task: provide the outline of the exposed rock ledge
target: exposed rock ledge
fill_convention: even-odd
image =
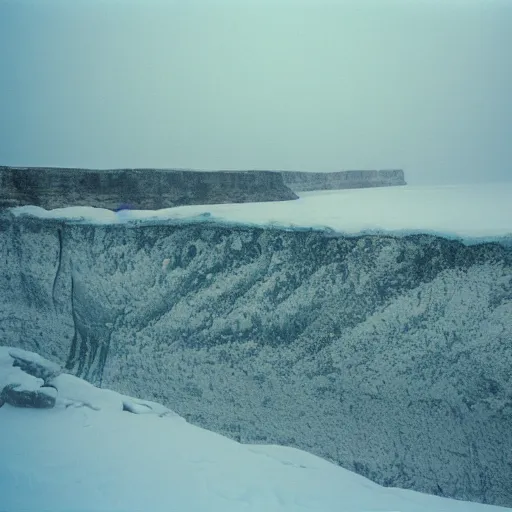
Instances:
[[[0,166],[0,208],[28,205],[34,205],[49,209],[71,206],[89,206],[100,207],[114,210],[124,205],[137,209],[157,209],[190,204],[204,204],[291,200],[298,198],[284,183],[280,173],[268,171],[218,171],[214,172],[179,170],[138,169],[98,170],[63,168],[17,168]]]
[[[319,190],[328,190],[377,187],[396,186],[406,185],[403,170],[371,170],[330,172],[326,173],[312,172],[282,171],[283,182],[295,192],[299,192]]]
[[[97,170],[65,168],[25,168],[0,166],[0,208],[30,205],[51,209],[70,206],[93,206],[115,210],[122,206],[138,209],[157,209],[190,204],[208,204],[290,200],[298,198],[295,192],[306,191],[405,185],[403,170],[373,171],[347,171],[327,173],[286,171],[210,171],[142,169]]]
[[[76,408],[86,407],[96,411],[106,408],[115,409],[136,414],[155,414],[161,417],[167,416],[178,417],[176,413],[157,403],[122,395],[110,390],[101,390],[71,375],[64,373],[59,365],[35,353],[15,348],[0,346],[0,408],[5,404],[16,407],[42,409],[71,407]]]

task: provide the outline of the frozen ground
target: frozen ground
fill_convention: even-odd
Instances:
[[[40,208],[29,206],[12,209],[16,215],[27,214],[50,218],[61,218],[90,223],[151,222],[166,222],[190,220],[213,220],[254,225],[273,225],[288,228],[327,228],[343,234],[376,233],[383,232],[401,235],[419,232],[437,234],[452,238],[459,238],[469,242],[507,238],[512,239],[512,182],[477,185],[438,186],[415,187],[411,186],[314,192],[302,193],[300,200],[266,203],[250,203],[186,206],[154,211],[141,211],[125,210],[117,213],[107,210],[84,207],[76,207],[46,211]]]
[[[195,426],[157,404],[137,400],[111,391],[98,389],[75,377],[62,373],[53,380],[58,396],[55,408],[45,410],[16,408],[6,404],[0,408],[0,509],[11,512],[46,511],[120,511],[210,512],[249,511],[384,512],[489,512],[509,509],[446,499],[410,491],[381,487],[362,477],[302,451],[279,446],[243,445]],[[19,383],[26,389],[36,388],[39,380],[13,367],[12,349],[0,347],[0,386]],[[123,403],[133,404],[139,414],[123,411]],[[34,365],[45,365],[44,360],[34,356]],[[15,352],[27,358],[27,353]]]

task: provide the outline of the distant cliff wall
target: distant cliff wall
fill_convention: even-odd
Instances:
[[[138,209],[157,209],[190,204],[210,204],[289,200],[297,198],[296,192],[405,185],[404,172],[400,170],[320,172],[276,171],[253,170],[249,171],[205,171],[183,170],[137,169],[97,170],[69,168],[27,168],[0,166],[0,208],[28,205],[34,205],[49,209],[71,206],[89,206],[116,209],[123,205]]]
[[[325,173],[321,172],[282,171],[283,182],[295,192],[319,190],[327,190],[378,187],[393,186],[398,186],[406,184],[403,170],[371,170],[367,171],[351,171],[329,172]]]
[[[90,206],[115,209],[124,204],[136,209],[156,209],[189,204],[203,204],[290,200],[298,198],[284,183],[280,173],[267,171],[215,171],[217,172],[149,169],[97,170],[62,168],[22,168],[0,167],[0,207],[10,207],[30,204],[49,209],[71,206]]]

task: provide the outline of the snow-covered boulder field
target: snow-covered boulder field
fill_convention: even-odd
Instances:
[[[240,441],[294,446],[328,459],[386,486],[401,487],[467,500],[512,506],[512,221],[512,186],[491,187],[383,188],[307,195],[294,202],[186,207],[155,212],[127,211],[116,213],[91,208],[48,211],[27,207],[0,214],[0,343],[36,352],[61,364],[65,370],[94,384],[164,404],[192,423]],[[145,405],[129,403],[125,410],[143,410]]]
[[[503,508],[442,498],[399,489],[385,488],[322,459],[296,449],[278,446],[244,445],[189,424],[182,418],[163,406],[96,387],[67,373],[62,373],[55,364],[33,353],[0,346],[0,391],[11,386],[21,387],[32,394],[50,385],[55,399],[53,408],[39,409],[37,404],[0,404],[0,509],[11,512],[54,511],[163,511],[212,512],[265,511],[368,512],[372,511],[431,512],[497,512]]]
[[[49,409],[55,407],[86,407],[92,410],[100,410],[105,407],[140,414],[152,414],[178,416],[172,411],[157,403],[145,400],[140,400],[122,395],[113,391],[100,389],[85,381],[67,373],[63,373],[62,369],[59,365],[32,352],[10,347],[0,347],[0,395],[3,399],[2,405],[6,403],[14,407],[37,409]]]

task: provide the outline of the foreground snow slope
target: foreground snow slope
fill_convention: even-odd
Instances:
[[[107,390],[100,390],[73,376],[62,374],[53,380],[58,396],[55,408],[46,410],[16,408],[6,404],[0,410],[0,509],[11,511],[86,511],[220,511],[323,511],[478,512],[506,510],[502,508],[441,498],[408,491],[381,487],[362,477],[302,451],[279,446],[243,445],[187,423],[179,416],[156,409],[157,414],[133,414],[122,411],[122,403],[137,401]],[[27,388],[34,386],[34,378],[13,367],[9,348],[0,347],[0,387],[16,382]]]
[[[314,192],[302,193],[299,200],[268,203],[252,203],[185,206],[155,211],[125,211],[118,213],[102,209],[83,207],[57,209],[48,212],[40,208],[28,206],[14,209],[15,215],[27,214],[49,218],[63,218],[96,223],[115,223],[131,221],[146,222],[187,220],[199,216],[199,220],[208,219],[255,225],[274,225],[286,227],[302,227],[329,228],[344,234],[357,234],[363,232],[382,232],[399,234],[422,233],[438,234],[465,239],[488,239],[512,236],[512,182],[498,184],[416,187],[411,186]]]

